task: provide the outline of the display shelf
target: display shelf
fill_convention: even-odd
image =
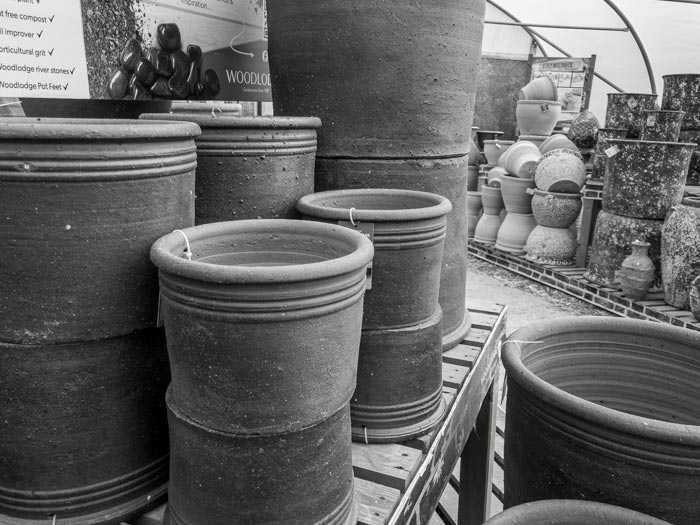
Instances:
[[[353,462],[356,499],[359,507],[358,525],[416,525],[428,523],[457,463],[461,458],[460,477],[464,481],[459,491],[459,525],[474,525],[483,523],[490,513],[493,459],[495,447],[497,403],[494,388],[499,357],[498,351],[505,336],[506,307],[484,304],[468,303],[472,326],[462,342],[443,354],[443,394],[447,406],[445,415],[439,427],[426,436],[400,444],[375,444],[353,443]],[[162,525],[165,504],[131,520],[122,525]]]
[[[529,261],[522,256],[515,256],[478,243],[469,243],[468,252],[474,256],[568,294],[619,316],[662,322],[694,330],[700,330],[700,323],[689,310],[679,309],[665,303],[663,293],[650,293],[642,300],[633,300],[625,296],[620,290],[597,285],[583,278],[587,268],[575,266],[566,267],[542,265]]]

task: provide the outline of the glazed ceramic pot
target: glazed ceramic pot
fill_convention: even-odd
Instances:
[[[570,266],[574,264],[574,258],[577,248],[576,234],[569,228],[554,228],[538,225],[532,231],[528,237],[524,247],[526,254],[526,259],[542,264],[557,266]]]
[[[689,309],[689,293],[691,283],[700,272],[700,197],[687,197],[682,200],[681,204],[675,206],[665,220],[661,232],[661,251],[660,258],[664,292],[664,300],[670,305],[683,309]]]
[[[484,214],[493,215],[499,214],[504,207],[504,204],[502,196],[502,192],[501,187],[483,186],[481,192],[482,203]]]
[[[505,217],[498,231],[496,241],[494,247],[499,250],[515,254],[524,254],[524,246],[531,232],[535,228],[536,224],[533,214],[524,214],[508,212]]]
[[[396,189],[369,189],[365,190],[341,190],[313,193],[300,198],[296,206],[304,219],[339,224],[367,233],[366,227],[370,227],[374,249],[371,286],[365,294],[356,388],[350,402],[353,439],[360,442],[383,443],[405,441],[429,432],[439,423],[444,411],[442,383],[441,311],[438,304],[438,298],[447,216],[451,209],[450,201],[436,194]]]
[[[567,149],[575,152],[579,152],[578,148],[566,135],[559,133],[551,135],[542,142],[539,148],[542,155],[556,149]]]
[[[484,140],[484,147],[483,152],[488,164],[493,165],[498,164],[499,159],[514,143],[514,141],[507,141],[498,139],[496,140]]]
[[[661,235],[663,220],[632,218],[614,214],[601,210],[598,214],[594,228],[589,252],[590,254],[586,272],[583,277],[597,285],[620,289],[620,271],[622,263],[631,253],[631,245],[633,241],[638,240],[650,243],[648,254],[656,268],[655,278],[650,288],[651,293],[663,290],[661,274]]]
[[[544,191],[562,193],[578,193],[584,186],[586,179],[586,169],[582,157],[579,153],[566,149],[554,149],[542,155],[535,168],[535,180],[537,188]]]
[[[700,74],[673,74],[662,76],[664,84],[661,107],[664,110],[672,110],[685,112],[681,127],[682,130],[689,130],[700,131]]]
[[[485,245],[494,245],[496,241],[499,230],[503,220],[499,214],[491,215],[492,214],[483,213],[479,219],[475,229],[473,241]]]
[[[609,145],[615,150],[607,155],[606,168],[602,198],[602,207],[605,211],[619,215],[645,219],[663,219],[672,206],[679,204],[683,195],[691,154],[696,145],[691,143],[679,143],[617,139],[609,139]]]
[[[502,160],[503,167],[512,175],[528,179],[534,177],[534,168],[541,155],[537,147],[529,141],[519,141],[509,148]]]
[[[553,525],[671,525],[665,521],[628,509],[595,501],[589,501],[570,499],[552,499],[548,500],[535,501],[514,506],[490,518],[484,525],[540,525],[544,524]]]
[[[657,110],[644,110],[645,120],[640,135],[640,140],[647,141],[654,141],[677,142],[680,134],[682,121],[685,114],[683,111]]]
[[[545,75],[529,81],[519,92],[519,100],[538,100],[557,101],[558,97],[556,85],[551,77],[547,75]]]
[[[527,191],[532,195],[532,210],[537,224],[552,228],[568,228],[578,217],[582,207],[581,193],[558,193],[548,192],[537,189],[532,189]]]
[[[372,243],[360,232],[336,225],[285,219],[265,219],[210,223],[170,233],[152,244],[151,259],[159,269],[162,317],[165,327],[173,380],[167,398],[171,439],[169,523],[292,522],[301,514],[314,523],[348,524],[356,520],[351,459],[349,404],[355,385],[367,267],[373,256]]]
[[[618,128],[627,129],[627,138],[631,138],[638,139],[645,124],[645,119],[644,110],[655,110],[655,105],[658,95],[654,94],[634,93],[608,93],[606,110],[605,127],[610,128]]]
[[[521,134],[530,135],[550,135],[557,123],[561,114],[561,103],[547,100],[518,100],[516,108],[516,118],[519,130]]]
[[[606,151],[610,146],[609,139],[625,138],[627,134],[627,129],[599,128],[598,132],[598,136],[594,152],[591,175],[590,179],[593,181],[603,181],[606,168],[606,160],[607,158]]]
[[[175,107],[169,115],[143,114],[141,119],[154,119],[163,118],[170,121],[185,121],[197,124],[203,132],[195,141],[197,148],[197,163],[195,189],[195,225],[239,219],[278,218],[294,219],[299,217],[294,205],[298,199],[314,190],[314,171],[317,131],[321,126],[320,119],[312,117],[244,117],[215,112],[177,112]]]
[[[475,133],[477,141],[477,145],[482,152],[485,146],[484,142],[487,140],[499,140],[503,137],[504,133],[503,131],[491,131],[478,129]]]
[[[653,262],[648,256],[649,243],[636,240],[631,243],[632,253],[621,263],[620,278],[621,288],[625,296],[637,300],[644,298],[647,294],[656,276],[656,270]]]
[[[506,417],[504,505],[510,507],[527,502],[555,498],[572,498],[592,500],[636,510],[675,524],[694,525],[700,513],[700,418],[696,402],[700,394],[700,333],[662,323],[600,316],[577,316],[536,322],[517,330],[503,346],[502,359],[508,376]]]
[[[531,204],[532,196],[527,190],[535,187],[535,183],[534,179],[526,179],[509,175],[505,175],[501,180],[501,191],[505,209],[509,213],[532,214],[532,209]]]

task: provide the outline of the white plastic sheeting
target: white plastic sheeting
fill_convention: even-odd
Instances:
[[[660,101],[663,88],[662,76],[667,74],[690,73],[700,74],[700,5],[659,0],[614,0],[615,4],[636,31],[646,51]],[[535,31],[570,55],[576,57],[597,56],[595,70],[625,92],[652,93],[652,87],[643,55],[631,32],[553,28],[530,26]],[[501,7],[523,23],[534,24],[593,27],[625,29],[627,25],[604,0],[487,0],[486,21],[514,21],[495,6]],[[523,27],[498,25],[486,23],[482,49],[484,56],[521,57],[526,58],[532,50],[532,38]],[[603,124],[608,93],[617,91],[596,77],[593,83],[590,108]],[[566,56],[540,39],[545,53],[551,57]],[[534,48],[534,56],[544,56],[540,49]]]

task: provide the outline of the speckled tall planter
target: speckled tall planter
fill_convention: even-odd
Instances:
[[[677,142],[681,128],[681,124],[685,113],[682,111],[658,110],[644,110],[644,125],[641,131],[640,140],[647,141],[656,141]]]
[[[661,233],[661,251],[660,258],[664,292],[664,298],[667,303],[678,308],[689,309],[689,294],[691,282],[700,274],[700,197],[687,197],[682,200],[681,204],[675,207],[665,220]]]
[[[690,309],[695,319],[700,321],[700,273],[691,283],[689,294],[689,299]]]
[[[201,128],[202,134],[195,141],[197,149],[195,224],[203,224],[238,219],[281,218],[292,219],[299,217],[294,205],[298,199],[314,190],[314,171],[317,129],[321,126],[320,119],[312,117],[247,117],[222,115],[218,113],[173,113],[167,115],[151,114],[141,115],[141,119],[162,119],[193,122]]]
[[[356,388],[350,403],[353,440],[380,443],[404,441],[429,432],[439,423],[444,411],[442,392],[441,310],[438,303],[441,264],[446,230],[446,215],[452,207],[446,198],[431,193],[391,189],[358,189],[321,192],[303,196],[296,205],[304,219],[352,226],[350,218],[361,228],[371,226],[374,249],[371,288],[365,292],[364,308]]]
[[[340,226],[300,220],[266,219],[222,222],[197,226],[164,236],[154,243],[150,255],[160,275],[161,307],[172,370],[172,382],[169,395],[171,435],[171,478],[169,503],[171,524],[200,525],[218,523],[296,523],[300,516],[313,523],[348,525],[356,520],[347,409],[355,384],[367,266],[374,252],[371,243],[363,234]],[[306,451],[297,465],[287,464],[301,450]]]
[[[619,273],[622,263],[631,253],[631,243],[635,240],[647,241],[650,245],[648,254],[656,269],[656,276],[650,287],[650,292],[657,292],[662,290],[660,254],[661,250],[661,231],[664,220],[642,219],[620,216],[601,210],[598,215],[594,229],[590,250],[590,255],[586,273],[584,277],[593,283],[612,288],[620,288],[620,278]]]
[[[627,129],[627,138],[631,138],[638,139],[645,122],[644,110],[651,110],[655,109],[655,105],[658,95],[654,94],[632,93],[608,93],[605,122],[605,128],[618,128]]]
[[[695,525],[700,514],[700,418],[696,404],[700,393],[700,332],[649,321],[591,316],[577,316],[537,322],[515,331],[503,346],[502,357],[508,377],[505,450],[505,507],[552,498],[573,498],[598,501],[631,509],[680,525]]]
[[[685,115],[681,126],[682,130],[693,130],[700,131],[700,74],[673,74],[662,76],[664,82],[661,109],[668,110],[684,111]]]
[[[608,157],[602,196],[602,210],[619,215],[643,219],[663,219],[673,206],[679,204],[682,198],[691,155],[695,145],[691,143],[679,143],[617,139],[609,139],[610,146],[619,150]]]
[[[532,196],[532,210],[537,224],[552,228],[568,228],[578,217],[582,207],[581,193],[556,193],[548,192],[536,189],[529,190]]]
[[[681,131],[679,135],[679,141],[696,144],[696,147],[692,153],[686,180],[686,184],[691,185],[696,185],[700,186],[700,131]]]
[[[505,510],[489,519],[484,525],[585,525],[670,525],[669,523],[635,511],[614,505],[591,501],[568,499],[547,499],[518,505]]]
[[[467,248],[468,229],[467,222],[467,156],[457,158],[443,159],[385,160],[379,159],[329,159],[317,158],[315,188],[317,192],[341,189],[396,188],[435,193],[449,199],[453,209],[447,216],[447,227],[439,294],[439,302],[443,311],[442,329],[443,333],[443,350],[451,348],[462,340],[471,326],[471,318],[466,308]]]
[[[605,153],[605,150],[610,147],[609,139],[620,138],[625,138],[627,134],[627,129],[603,128],[599,128],[598,133],[598,138],[595,147],[590,180],[595,181],[603,181],[605,174],[607,157]]]

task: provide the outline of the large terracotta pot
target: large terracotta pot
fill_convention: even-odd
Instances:
[[[502,357],[508,376],[505,449],[505,506],[510,507],[526,502],[554,498],[573,498],[598,501],[631,509],[680,525],[695,524],[700,513],[700,420],[696,401],[700,393],[700,333],[655,322],[605,317],[579,316],[537,322],[515,331],[504,345]]]
[[[166,235],[154,243],[150,254],[160,273],[161,311],[165,326],[173,380],[169,394],[171,445],[170,523],[186,524],[296,522],[300,516],[313,523],[351,524],[356,518],[352,501],[353,481],[347,409],[355,384],[367,266],[373,255],[372,243],[361,233],[335,225],[280,219],[221,222],[198,226]],[[298,457],[298,450],[307,450],[299,464],[288,465],[290,458]]]
[[[625,138],[627,134],[627,129],[599,128],[598,132],[598,136],[595,148],[590,179],[593,181],[603,181],[606,168],[606,160],[607,158],[606,151],[610,146],[609,139]]]
[[[552,499],[521,504],[507,509],[488,520],[484,525],[541,525],[545,524],[552,525],[670,525],[668,522],[628,509],[595,501],[591,501],[568,499]]]
[[[324,127],[319,131],[319,157],[400,158],[465,155],[468,151],[476,92],[477,70],[480,57],[485,7],[485,0],[436,0],[427,11],[422,4],[391,0],[379,9],[373,0],[328,0],[323,2],[274,0],[267,3],[269,34],[268,45],[273,101],[276,114],[295,116],[315,115],[321,118]]]
[[[531,207],[532,195],[527,191],[535,187],[535,182],[533,178],[527,179],[505,174],[501,179],[500,189],[505,209],[509,213],[532,214],[532,205]]]
[[[519,130],[521,134],[530,135],[550,135],[559,119],[561,114],[561,103],[549,100],[518,100],[516,107],[516,118]]]
[[[682,200],[681,204],[675,206],[665,220],[661,232],[661,249],[660,260],[665,302],[677,308],[689,309],[689,294],[692,281],[700,274],[700,197],[687,197]]]
[[[602,210],[619,215],[644,219],[663,219],[672,206],[679,204],[683,195],[691,154],[696,145],[691,143],[679,143],[617,139],[608,139],[609,144],[618,151],[608,156],[602,196]]]
[[[658,95],[654,94],[638,93],[608,93],[606,110],[605,127],[610,128],[621,128],[627,130],[627,138],[631,138],[635,139],[639,138],[641,131],[645,124],[645,119],[644,110],[655,110],[655,105]]]
[[[499,214],[492,215],[492,214],[483,213],[476,224],[474,235],[474,241],[481,244],[490,245],[494,245],[497,239],[498,232],[503,221],[503,220]]]
[[[682,122],[681,129],[700,131],[700,74],[673,74],[662,76],[664,84],[662,99],[661,108],[667,110],[684,111],[685,115]]]
[[[504,207],[504,202],[502,196],[502,191],[500,187],[490,186],[483,186],[481,192],[482,206],[484,214],[496,215],[499,214]]]
[[[505,217],[498,231],[496,241],[494,247],[499,250],[515,254],[524,254],[524,247],[531,232],[537,224],[532,214],[524,214],[508,212]]]
[[[468,237],[466,200],[467,158],[461,157],[452,159],[377,160],[365,159],[317,159],[315,191],[326,191],[339,189],[386,188],[396,188],[435,193],[449,199],[453,210],[447,215],[447,228],[441,278],[439,301],[443,311],[443,351],[461,342],[471,325],[471,318],[466,308],[467,242]]]
[[[428,432],[438,424],[444,412],[442,389],[441,311],[438,302],[441,264],[446,230],[446,214],[452,209],[448,199],[431,193],[389,189],[322,191],[304,196],[296,204],[303,218],[355,227],[372,236],[375,253],[372,265],[371,288],[365,294],[364,309],[356,388],[350,403],[353,440],[366,442],[393,442],[404,441]]]
[[[469,238],[473,238],[476,226],[480,217],[482,208],[481,193],[476,191],[467,191],[467,209],[468,213],[467,217],[468,221],[468,234]]]
[[[660,261],[662,220],[648,219],[641,219],[617,215],[601,210],[597,216],[590,248],[590,254],[586,272],[583,276],[593,283],[612,288],[620,288],[620,271],[622,263],[631,253],[631,243],[635,240],[650,242],[649,255],[657,270],[655,278],[650,288],[652,292],[662,291],[661,265]]]
[[[80,119],[41,119],[11,117],[0,120],[0,177],[3,219],[0,223],[0,240],[5,247],[0,284],[0,339],[10,343],[44,344],[114,337],[155,326],[158,296],[157,273],[148,260],[149,246],[160,236],[174,229],[192,225],[194,210],[195,137],[200,132],[195,124],[155,121]]]
[[[281,218],[299,218],[294,206],[298,198],[314,190],[314,170],[317,130],[321,125],[320,119],[312,117],[252,117],[230,116],[214,112],[178,112],[176,107],[173,113],[166,115],[151,114],[141,115],[142,119],[159,119],[194,122],[202,129],[202,135],[196,139],[197,153],[195,223],[200,224],[238,219]]]
[[[644,110],[645,117],[644,124],[640,134],[640,140],[647,141],[656,141],[677,142],[680,134],[683,117],[685,113],[682,111],[660,110]]]

